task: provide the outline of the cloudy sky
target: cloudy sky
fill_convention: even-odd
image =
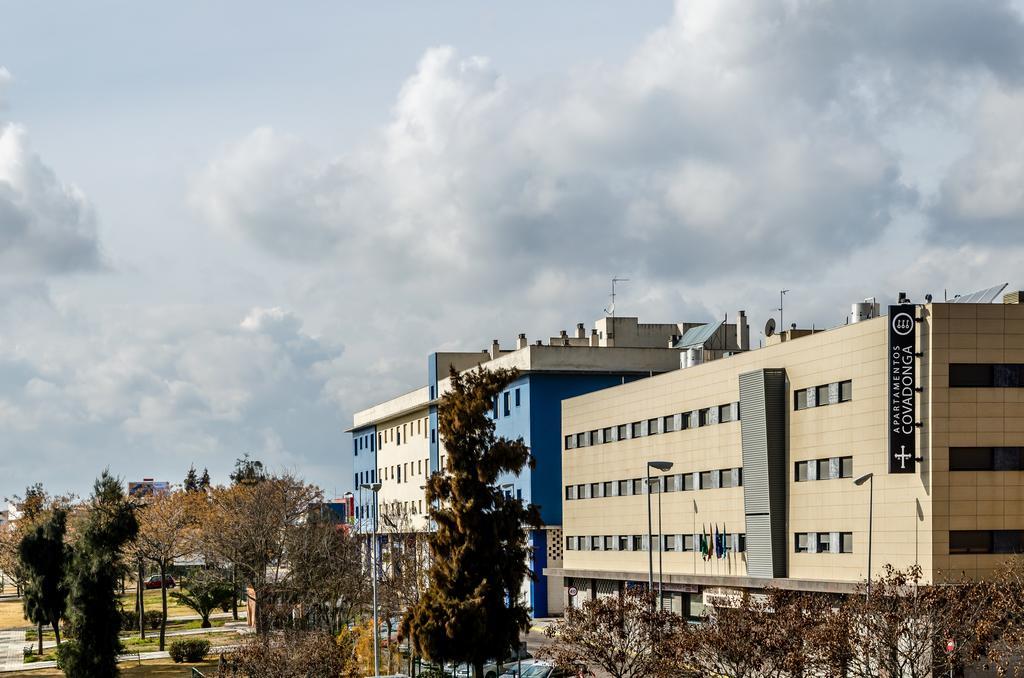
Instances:
[[[617,311],[652,321],[708,320],[744,308],[760,328],[787,287],[787,323],[836,325],[859,298],[965,292],[1001,282],[1024,284],[1024,5],[1007,1],[699,0],[628,3],[599,1],[494,3],[202,2],[148,3],[97,1],[89,3],[4,3],[0,22],[0,497],[40,480],[54,490],[84,491],[103,466],[126,478],[180,479],[192,462],[221,479],[245,451],[275,467],[295,469],[333,494],[351,484],[345,430],[355,409],[423,383],[430,350],[483,348],[492,338],[543,337],[601,316],[611,275],[626,275]]]

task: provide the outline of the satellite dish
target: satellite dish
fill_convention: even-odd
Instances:
[[[765,336],[768,337],[773,336],[775,332],[776,326],[775,320],[773,318],[769,318],[765,325],[764,332]]]

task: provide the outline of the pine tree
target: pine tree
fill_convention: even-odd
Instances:
[[[496,482],[503,473],[519,474],[533,459],[521,438],[514,441],[495,437],[495,424],[490,415],[493,400],[517,375],[516,370],[476,370],[464,375],[450,372],[451,389],[439,406],[439,430],[447,455],[446,470],[429,478],[426,497],[436,531],[430,535],[432,562],[429,572],[430,586],[402,622],[402,635],[411,638],[417,652],[435,662],[456,661],[472,663],[476,678],[481,678],[485,660],[504,657],[519,646],[519,634],[529,627],[529,611],[519,597],[524,578],[531,576],[526,529],[540,527],[539,511],[535,505],[526,506],[501,491]]]
[[[24,604],[27,615],[32,621],[50,626],[54,631],[58,646],[61,642],[60,623],[65,614],[68,589],[65,577],[65,571],[71,552],[64,542],[67,523],[67,510],[57,505],[24,537],[19,544],[19,555],[26,577]]]
[[[202,476],[200,478],[198,486],[200,490],[206,491],[210,489],[211,484],[211,480],[208,471],[207,467],[204,467]]]
[[[185,492],[196,492],[199,488],[199,482],[196,470],[191,464],[183,483],[183,488]]]
[[[120,482],[105,471],[94,485],[94,490],[74,544],[69,580],[70,630],[73,638],[62,645],[59,654],[60,665],[68,678],[112,678],[118,675],[117,656],[122,648],[119,637],[121,618],[116,592],[122,551],[136,536],[138,529],[135,506],[126,497]]]

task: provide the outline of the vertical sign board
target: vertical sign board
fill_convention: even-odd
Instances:
[[[889,337],[888,346],[889,398],[888,423],[889,431],[889,473],[916,473],[916,402],[917,398],[916,359],[916,307],[912,304],[889,306]]]

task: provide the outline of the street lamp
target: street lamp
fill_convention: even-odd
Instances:
[[[853,481],[856,486],[860,486],[867,482],[869,483],[869,514],[868,537],[867,585],[866,597],[870,596],[871,585],[872,543],[873,519],[873,473],[870,472],[858,478]]]
[[[650,468],[663,472],[670,470],[673,466],[673,462],[663,461],[649,461],[646,466],[648,499],[647,503],[648,521],[649,585],[648,591],[653,593],[653,544],[651,502],[650,498],[651,490],[651,479]],[[661,603],[663,583],[662,549],[659,543],[659,608]],[[659,490],[658,510],[659,514],[659,540],[662,529],[661,494]]]
[[[380,482],[369,484],[364,484],[360,486],[373,492],[372,537],[372,593],[374,636],[374,658],[375,676],[380,677],[379,646],[379,631],[377,585],[377,514],[378,494],[382,486]]]

